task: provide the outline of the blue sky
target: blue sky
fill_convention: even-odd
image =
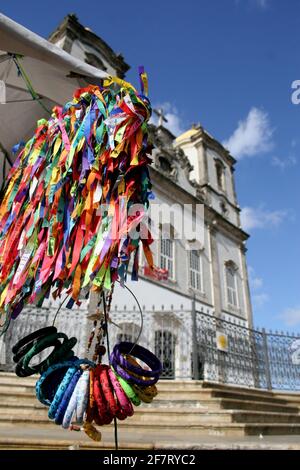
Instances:
[[[154,0],[147,2],[115,0],[111,2],[69,0],[51,3],[29,0],[0,1],[1,11],[44,37],[48,36],[67,13],[75,12],[81,22],[98,34],[117,52],[121,52],[132,68],[126,78],[137,84],[137,67],[142,63],[148,72],[150,81],[150,97],[153,104],[164,104],[173,131],[185,130],[194,122],[199,122],[220,141],[227,144],[238,161],[236,168],[236,184],[240,205],[243,209],[243,223],[251,235],[248,245],[248,254],[255,325],[284,330],[300,330],[299,266],[300,250],[298,235],[300,230],[299,173],[300,125],[300,107],[291,103],[292,82],[300,78],[299,30],[300,2],[296,0],[208,0]]]

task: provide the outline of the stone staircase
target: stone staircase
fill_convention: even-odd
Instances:
[[[300,394],[293,394],[277,393],[253,389],[242,388],[198,381],[163,381],[159,381],[159,393],[151,405],[136,407],[134,416],[124,421],[119,423],[120,432],[129,435],[159,436],[170,441],[177,436],[187,436],[195,442],[202,436],[230,436],[238,438],[243,436],[294,435],[300,435]],[[56,435],[58,428],[47,417],[47,409],[36,400],[34,387],[37,377],[19,378],[12,373],[2,372],[0,376],[0,432],[3,437],[5,428],[15,425],[22,428],[47,429],[47,434],[51,430],[51,435]],[[138,447],[135,442],[134,448]]]

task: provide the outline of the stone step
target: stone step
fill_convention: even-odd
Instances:
[[[233,398],[213,398],[206,402],[202,401],[203,406],[209,406],[209,410],[218,409],[243,410],[258,411],[265,412],[263,411],[279,412],[293,414],[298,414],[298,408],[294,406],[280,404],[261,401],[257,402],[250,400],[240,400]]]
[[[250,401],[254,401],[257,403],[261,401],[264,403],[280,404],[284,405],[287,404],[287,400],[280,398],[264,396],[261,396],[244,392],[237,392],[233,393],[226,390],[203,389],[199,388],[198,390],[192,389],[191,391],[177,390],[174,385],[174,389],[167,389],[159,390],[159,393],[155,400],[156,401],[183,401],[189,402],[190,400],[202,402],[209,400],[210,397],[219,398],[227,398]],[[35,382],[31,384],[26,382],[24,379],[19,379],[19,383],[8,384],[8,381],[0,383],[0,396],[5,396],[13,395],[20,396],[20,394],[26,394],[35,396]],[[296,402],[294,406],[297,406]]]
[[[177,389],[175,385],[174,388],[170,388],[168,389],[164,388],[159,390],[158,398],[161,400],[186,400],[190,399],[202,401],[204,400],[208,400],[213,397],[223,398],[230,398],[234,399],[251,401],[269,403],[273,403],[285,405],[288,404],[287,399],[282,398],[271,395],[262,395],[250,392],[235,390],[237,391],[231,391],[224,389],[218,389],[208,388],[204,389],[200,388],[199,389],[183,390]]]
[[[278,393],[271,390],[255,388],[256,387],[250,387],[243,385],[232,385],[226,384],[210,381],[202,381],[201,384],[202,388],[212,388],[215,390],[226,390],[235,392],[236,391],[250,393],[255,393],[255,394],[271,396],[272,395],[276,396],[279,394]]]
[[[150,406],[151,408],[160,410],[164,408],[171,409],[191,409],[207,411],[216,411],[224,409],[235,410],[243,410],[258,411],[262,412],[266,411],[293,414],[291,413],[298,414],[298,408],[291,405],[284,405],[276,403],[258,402],[243,400],[238,400],[231,398],[223,398],[215,397],[210,399],[200,400],[170,400],[162,399],[159,394],[153,401]],[[16,404],[21,403],[25,405],[31,405],[38,408],[39,404],[33,392],[26,392],[20,391],[14,393],[8,392],[0,392],[0,403],[13,406]]]
[[[190,417],[191,415],[200,421],[208,422],[217,420],[221,422],[243,422],[248,423],[257,422],[276,423],[289,422],[300,423],[300,414],[292,413],[268,411],[240,410],[223,409],[219,408],[213,411],[208,409],[208,407],[193,406],[191,403],[187,406],[182,403],[176,407],[174,403],[170,403],[170,406],[166,407],[161,403],[157,406],[154,401],[151,405],[142,407],[135,407],[135,413],[134,417],[141,420],[140,416],[146,415],[144,419],[159,420],[183,416],[185,420],[190,423]],[[23,399],[13,402],[0,402],[0,414],[12,417],[18,417],[19,415],[32,416],[33,414],[37,416],[47,416],[47,407],[37,401],[34,397],[31,402],[25,403]]]
[[[48,439],[26,438],[0,438],[0,449],[5,450],[111,450],[115,449],[115,443],[112,441],[103,440],[100,442],[94,442],[94,440],[74,442],[62,439]],[[128,443],[124,442],[119,443],[119,450],[150,450],[154,447],[150,444],[132,441]]]
[[[179,423],[184,429],[186,426],[210,423],[229,423],[232,421],[231,412],[226,411],[220,412],[209,412],[196,409],[184,409],[180,410],[169,408],[163,408],[157,409],[136,407],[134,415],[130,418],[131,424],[135,423],[140,424],[146,423],[147,424],[171,426]],[[51,423],[47,416],[47,408],[38,408],[20,405],[19,407],[1,406],[0,404],[0,422],[21,422],[43,424]]]
[[[189,426],[211,424],[245,423],[246,424],[258,423],[269,424],[276,424],[289,423],[300,424],[300,415],[282,413],[249,411],[245,412],[239,411],[223,411],[209,412],[196,409],[188,410],[185,409],[179,410],[168,409],[168,408],[156,410],[152,408],[135,408],[135,415],[129,419],[131,424],[135,423],[139,425],[143,423],[157,425],[172,426],[182,422],[182,428]],[[22,422],[42,424],[52,424],[47,415],[47,408],[42,406],[25,406],[19,403],[19,406],[9,407],[11,406],[0,406],[1,422]]]
[[[28,392],[16,392],[12,394],[8,392],[0,392],[0,404],[4,404],[11,405],[17,403],[23,403],[24,405],[31,404],[39,403],[34,393]]]
[[[3,393],[17,394],[20,393],[30,393],[33,395],[35,395],[35,386],[33,385],[26,385],[28,384],[21,385],[11,384],[13,385],[5,384],[0,384],[0,394]]]
[[[271,423],[276,424],[287,423],[291,423],[300,424],[300,415],[284,413],[269,412],[251,411],[231,411],[232,422],[249,424],[252,423],[264,423],[268,424]]]
[[[133,422],[132,417],[124,421],[118,422],[119,429],[125,432],[140,433],[154,433],[157,431],[161,432],[161,431],[173,433],[188,431],[190,439],[192,437],[196,438],[202,436],[232,436],[241,437],[239,436],[280,435],[284,436],[291,435],[300,435],[300,424],[290,423],[282,423],[278,424],[270,423],[269,424],[259,423],[243,424],[245,423],[224,423],[196,424],[184,425],[172,422],[169,426],[163,423],[155,424],[147,422]],[[36,420],[35,425],[45,428],[46,422]],[[18,422],[13,423],[23,425],[27,422],[19,418]],[[48,426],[53,428],[54,424],[49,421]]]
[[[286,399],[277,397],[272,395],[263,395],[255,393],[244,391],[237,390],[233,391],[224,389],[225,390],[219,389],[205,389],[208,390],[208,395],[212,397],[225,398],[229,398],[241,400],[269,403],[280,404],[285,405],[289,402]],[[203,390],[202,395],[204,396],[206,390]]]

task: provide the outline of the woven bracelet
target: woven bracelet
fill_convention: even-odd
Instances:
[[[122,388],[127,396],[135,406],[139,406],[141,404],[141,400],[140,399],[135,392],[133,388],[129,383],[116,373],[116,372],[112,366],[111,368],[112,372],[114,373],[117,379],[120,383]]]
[[[55,414],[55,424],[59,425],[62,424],[65,412],[75,388],[82,374],[82,370],[78,369],[77,369],[75,373],[69,383],[67,388],[64,393]]]
[[[159,377],[162,371],[162,365],[158,358],[152,353],[148,350],[140,345],[129,342],[121,342],[114,347],[113,352],[118,364],[122,367],[140,376],[151,377]],[[143,361],[151,370],[144,369],[140,366],[131,364],[128,360],[126,360],[123,354],[129,354],[134,357]]]
[[[22,369],[22,373],[28,376],[40,371],[44,364],[48,364],[52,357],[53,358],[56,351],[61,345],[61,343],[56,341],[60,338],[63,338],[65,341],[69,338],[63,333],[54,333],[54,334],[41,338],[26,354],[22,360],[18,363],[17,367],[19,372],[19,363],[21,362]],[[41,352],[51,346],[54,346],[56,349],[53,350],[48,357],[39,364],[30,367],[29,364],[33,357]]]
[[[39,339],[42,337],[47,336],[51,334],[56,333],[57,331],[56,327],[52,326],[50,326],[35,331],[24,337],[15,344],[12,349],[13,354],[17,354],[21,347],[34,340]]]
[[[118,362],[115,356],[113,351],[110,356],[110,362],[113,367],[119,376],[123,378],[125,380],[138,385],[144,386],[148,386],[153,385],[158,381],[158,377],[155,377],[150,379],[144,380],[146,379],[139,378],[139,375],[135,373],[134,375],[128,370],[121,367]],[[143,368],[140,374],[140,377],[142,373],[143,375]]]

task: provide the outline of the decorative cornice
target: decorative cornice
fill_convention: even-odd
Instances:
[[[52,44],[56,42],[65,35],[73,40],[78,39],[99,51],[116,71],[119,77],[123,78],[130,67],[124,60],[123,56],[120,54],[116,54],[105,41],[96,34],[87,28],[84,27],[78,20],[77,16],[73,14],[69,14],[64,18],[55,31],[51,33],[48,39]]]

